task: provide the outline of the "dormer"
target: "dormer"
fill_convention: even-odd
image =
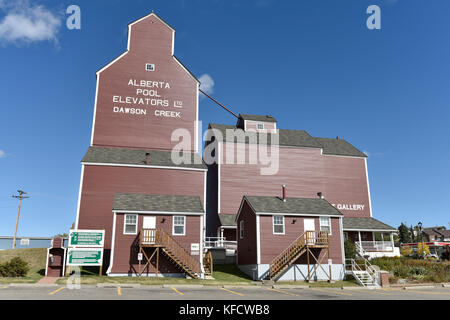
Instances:
[[[258,115],[240,114],[237,122],[236,127],[243,129],[245,131],[263,132],[270,133],[276,133],[276,119],[269,115],[263,116],[265,115]]]

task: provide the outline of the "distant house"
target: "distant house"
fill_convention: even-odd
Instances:
[[[446,226],[437,226],[435,227],[423,228],[423,233],[426,237],[428,242],[429,241],[433,241],[450,242],[450,230],[446,230]]]
[[[16,241],[15,246],[16,249],[31,248],[47,248],[51,247],[53,237],[16,237]],[[13,245],[13,236],[0,236],[0,250],[5,250],[12,249]],[[64,243],[67,244],[67,239],[64,239]]]

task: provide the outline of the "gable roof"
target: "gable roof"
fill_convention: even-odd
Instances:
[[[235,222],[236,216],[235,214],[218,214],[220,222],[222,226],[236,226],[236,220]]]
[[[244,195],[243,200],[248,203],[256,214],[261,214],[265,213],[274,214],[291,214],[314,215],[337,216],[339,217],[344,215],[340,211],[330,204],[327,200],[319,198],[297,198],[287,197],[285,203],[280,197],[268,196],[252,196]]]
[[[245,143],[253,143],[254,141],[258,144],[260,143],[270,145],[271,143],[272,135],[278,135],[278,142],[280,146],[295,147],[302,147],[321,148],[324,154],[331,155],[335,155],[361,157],[367,157],[367,155],[362,152],[345,140],[341,139],[324,138],[314,137],[310,135],[304,130],[278,129],[276,134],[274,133],[264,133],[265,140],[261,140],[261,133],[252,131],[245,131],[242,129],[232,125],[227,125],[210,123],[208,127],[221,133],[225,143],[227,130],[233,130],[233,134],[249,137],[245,139]]]
[[[259,115],[243,114],[239,114],[239,117],[243,119],[244,120],[258,121],[271,122],[277,122],[275,118],[270,115]]]
[[[361,217],[344,217],[343,220],[343,229],[352,230],[377,230],[396,231],[396,229],[376,219],[369,217],[365,218]]]
[[[113,211],[134,211],[138,212],[147,211],[165,212],[172,213],[192,213],[203,214],[204,212],[200,197],[198,196],[170,195],[139,194],[127,193],[115,193],[113,203]]]
[[[197,153],[188,153],[187,155],[190,159],[191,164],[187,164],[183,163],[179,164],[175,164],[172,160],[170,151],[163,151],[134,149],[114,148],[94,147],[90,146],[87,151],[81,162],[84,163],[106,163],[111,164],[134,165],[146,166],[146,153],[150,153],[150,160],[149,167],[155,166],[162,167],[185,168],[205,170],[207,168],[203,161]]]

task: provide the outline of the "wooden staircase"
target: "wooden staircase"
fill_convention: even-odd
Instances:
[[[205,275],[209,275],[211,276],[213,272],[213,262],[212,255],[210,251],[207,251],[204,256],[203,259],[203,264]]]
[[[293,264],[297,259],[311,248],[327,248],[329,243],[329,236],[327,232],[321,231],[306,231],[295,240],[282,252],[275,258],[270,262],[270,265],[268,279],[273,280],[277,278]]]
[[[190,276],[196,280],[202,272],[200,262],[196,259],[168,233],[161,229],[142,229],[140,233],[140,240],[139,244],[141,253],[143,247],[156,247],[158,251],[160,249],[170,258],[172,262],[184,271]],[[149,264],[150,259],[146,257]]]

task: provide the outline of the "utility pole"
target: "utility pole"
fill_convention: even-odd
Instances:
[[[20,190],[18,190],[16,191],[20,194],[18,195],[12,195],[13,198],[15,198],[19,199],[19,203],[17,216],[15,230],[14,234],[13,243],[12,249],[15,249],[16,236],[17,232],[18,225],[19,219],[20,214],[21,204],[22,199],[29,198],[29,196],[25,196],[22,194],[27,194],[27,192]]]

